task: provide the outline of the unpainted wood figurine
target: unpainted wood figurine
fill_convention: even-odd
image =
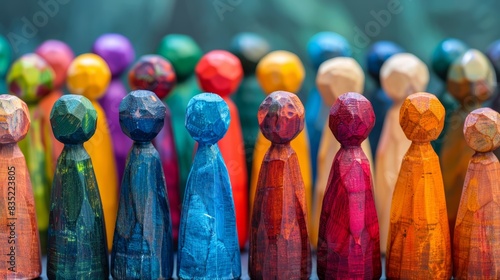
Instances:
[[[386,253],[392,197],[404,155],[410,146],[411,142],[405,135],[399,123],[400,113],[400,109],[406,97],[413,93],[425,90],[429,80],[429,73],[425,64],[419,59],[413,55],[408,53],[400,53],[392,56],[383,64],[380,75],[382,86],[387,95],[393,100],[393,104],[390,110],[387,112],[381,136],[377,150],[375,169],[375,183],[374,188],[377,211],[379,221],[381,253]]]

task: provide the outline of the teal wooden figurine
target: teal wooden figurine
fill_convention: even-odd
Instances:
[[[54,105],[51,112],[51,125],[56,139],[64,144],[64,148],[58,160],[52,186],[48,236],[47,275],[49,279],[108,279],[109,275],[106,234],[102,205],[98,187],[91,159],[82,144],[87,141],[94,135],[97,121],[97,113],[88,99],[79,95],[63,95]]]
[[[224,136],[228,129],[230,121],[229,107],[219,95],[210,93],[202,93],[192,98],[188,105],[186,112],[186,128],[198,145],[188,180],[182,208],[177,259],[178,279],[239,279],[241,275],[241,265],[237,231],[235,211],[228,172],[218,147],[217,142]]]
[[[5,82],[5,77],[11,61],[12,54],[9,42],[8,41],[4,36],[0,35],[0,93],[7,93],[7,90]]]
[[[129,153],[121,185],[119,207],[111,255],[111,274],[114,279],[171,279],[173,270],[173,260],[172,229],[169,206],[166,190],[166,182],[159,153],[151,142],[163,127],[166,110],[164,103],[152,91],[138,90],[130,93],[120,103],[119,112],[120,124],[123,131],[134,143]]]

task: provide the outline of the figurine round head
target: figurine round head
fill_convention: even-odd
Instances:
[[[119,112],[120,125],[123,132],[134,141],[139,142],[149,142],[153,140],[163,127],[166,113],[166,107],[159,97],[157,97],[155,93],[147,90],[137,90],[129,93],[120,103]]]
[[[274,51],[268,54],[258,63],[256,73],[258,81],[261,87],[266,94],[270,94],[275,91],[286,91],[296,93],[300,90],[305,76],[305,72],[304,67],[298,56],[290,52],[280,50],[282,51]]]
[[[434,50],[431,60],[431,67],[433,70],[441,80],[446,81],[447,79],[448,73],[450,66],[456,59],[462,55],[468,50],[468,46],[460,40],[453,38],[445,39],[438,44]]]
[[[14,95],[3,94],[0,97],[0,143],[3,144],[15,143],[25,138],[30,127],[30,115],[26,103]]]
[[[65,43],[61,41],[55,40],[47,40],[40,45],[36,50],[35,53],[41,57],[50,65],[54,72],[55,76],[54,83],[54,87],[58,88],[62,87],[66,78],[67,71],[69,66],[74,58],[73,52],[69,46]]]
[[[395,43],[390,41],[378,41],[372,45],[369,49],[366,57],[367,61],[367,69],[369,74],[375,81],[380,82],[380,71],[383,64],[392,56],[399,53],[403,53],[404,51],[402,47]]]
[[[102,35],[95,41],[93,45],[92,52],[102,57],[109,67],[112,75],[114,77],[120,76],[130,65],[134,61],[135,57],[134,49],[130,41],[124,36],[120,34],[111,33]]]
[[[323,62],[330,59],[337,57],[350,57],[352,53],[350,46],[346,39],[342,36],[336,33],[332,32],[320,32],[311,37],[307,45],[307,52],[310,59],[314,68],[314,69],[318,69]]]
[[[327,106],[331,107],[339,96],[347,92],[362,92],[364,85],[364,74],[362,69],[358,63],[353,58],[347,57],[338,57],[325,61],[319,68],[316,78],[316,85],[324,101]]]
[[[261,131],[264,136],[273,143],[280,144],[284,144],[289,142],[295,138],[304,128],[304,107],[300,100],[295,94],[284,91],[275,91],[264,99],[259,108],[258,113],[258,120]]]
[[[81,144],[89,140],[95,133],[97,122],[97,113],[92,104],[86,97],[78,95],[64,95],[55,102],[50,115],[50,121],[55,138],[59,141],[65,144]]]
[[[493,66],[495,70],[497,77],[500,76],[500,40],[497,40],[492,43],[488,48],[486,52],[486,54]]]
[[[184,81],[192,75],[196,66],[202,55],[202,51],[196,42],[190,36],[179,34],[170,34],[163,38],[158,46],[157,53],[171,62],[175,70],[178,81]]]
[[[495,93],[496,79],[494,70],[491,64],[484,54],[479,51],[474,49],[470,49],[454,61],[449,70],[448,75],[447,85],[449,93],[464,106],[471,103],[472,107],[490,98]]]
[[[349,93],[342,94],[331,108],[329,119],[329,126],[336,139],[344,146],[359,146],[367,138],[375,123],[375,115],[371,103],[365,97],[360,94],[352,92],[347,92]]]
[[[108,65],[99,55],[87,53],[88,54],[83,54],[75,58],[68,69],[67,80],[67,84],[69,91],[75,94],[80,94],[92,100],[97,100],[105,93],[109,84],[111,78],[111,74]]]
[[[172,90],[175,86],[176,82],[176,76],[172,65],[162,57],[158,55],[145,55],[138,60],[129,71],[129,84],[132,90],[148,90],[153,92],[161,99],[165,98]]]
[[[7,80],[8,88],[10,93],[17,96],[27,103],[33,103],[37,102],[52,91],[54,84],[54,73],[51,67],[47,63],[46,61],[36,54],[31,53],[22,56],[13,63],[7,76]]]
[[[5,37],[0,35],[0,77],[4,77],[5,76],[11,61],[12,53],[9,42],[8,41]]]
[[[254,75],[258,63],[266,54],[270,52],[270,46],[267,40],[260,36],[254,33],[244,32],[234,37],[231,44],[230,50],[241,62],[245,75]]]
[[[229,52],[222,50],[214,50],[204,55],[198,63],[195,70],[199,85],[204,92],[212,92],[220,95],[224,98],[229,96],[237,90],[243,78],[243,71],[241,63],[238,58]]]
[[[436,140],[442,131],[444,124],[445,110],[444,108],[435,95],[423,92],[412,94],[406,98],[400,110],[400,116],[399,118],[400,124],[407,138],[412,141],[417,142],[427,142]]]
[[[489,108],[480,108],[471,112],[467,117],[465,121],[463,131],[466,142],[472,149],[478,152],[490,152],[500,147],[500,114],[497,112]]]
[[[425,90],[429,81],[429,74],[427,66],[422,61],[412,54],[406,53],[400,53],[392,56],[383,64],[380,73],[381,84],[384,90],[390,98],[396,102],[401,102],[411,94]]]

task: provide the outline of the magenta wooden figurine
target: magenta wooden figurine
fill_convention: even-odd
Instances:
[[[377,216],[372,189],[372,181],[369,160],[359,145],[367,138],[374,125],[375,117],[370,101],[358,93],[345,93],[339,97],[330,110],[329,126],[335,137],[341,144],[341,148],[336,155],[332,165],[325,195],[323,201],[320,222],[317,252],[317,271],[319,279],[379,279],[381,275],[379,229]]]

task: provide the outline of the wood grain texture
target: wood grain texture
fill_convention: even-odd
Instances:
[[[366,140],[374,124],[375,115],[369,101],[358,93],[347,93],[340,96],[332,107],[330,113],[329,124],[331,131],[342,146],[333,160],[326,193],[323,199],[319,230],[317,258],[318,262],[318,278],[323,279],[379,279],[382,272],[380,257],[379,233],[377,215],[374,201],[370,166],[370,162],[360,146],[362,142]]]
[[[307,228],[307,214],[304,187],[297,155],[290,145],[290,141],[297,136],[304,126],[304,109],[297,96],[289,92],[277,91],[268,96],[260,106],[258,115],[259,123],[262,132],[272,143],[264,158],[260,172],[253,209],[251,223],[249,259],[249,276],[253,279],[309,279],[311,271],[311,251]]]
[[[427,68],[423,62],[412,54],[406,53],[400,53],[392,56],[383,64],[380,74],[381,82],[382,86],[389,98],[393,99],[393,105],[387,112],[379,142],[376,155],[374,191],[380,230],[380,242],[382,255],[386,252],[389,226],[392,197],[404,155],[410,146],[411,142],[405,136],[399,125],[400,109],[406,97],[413,93],[425,90],[429,80],[429,73]]]
[[[498,180],[500,176],[500,163],[492,151],[500,147],[500,115],[488,107],[472,111],[466,119],[463,130],[466,142],[475,152],[469,163],[457,216],[453,242],[453,274],[456,279],[500,279],[500,222],[498,218],[500,214],[500,184]]]
[[[38,231],[34,196],[27,164],[23,154],[18,146],[17,142],[24,138],[28,132],[30,125],[30,119],[27,105],[17,97],[9,95],[0,95],[0,180],[5,183],[0,196],[0,222],[6,228],[0,232],[0,237],[3,242],[0,265],[0,276],[4,279],[31,279],[39,277],[42,271],[40,244]]]
[[[413,142],[404,157],[398,179],[394,191],[392,202],[386,261],[386,271],[387,279],[450,279],[452,272],[450,237],[448,228],[444,190],[439,160],[429,141],[436,140],[444,125],[444,108],[433,94],[425,93],[416,93],[409,96],[402,105],[400,113],[400,124],[406,136]]]

